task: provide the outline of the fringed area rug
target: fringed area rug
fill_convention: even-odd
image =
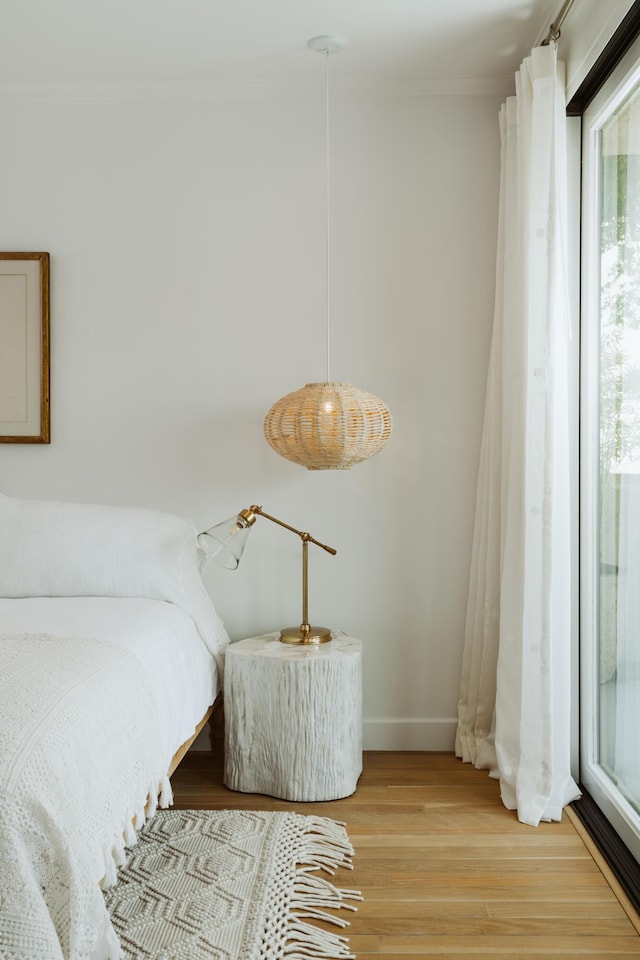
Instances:
[[[333,874],[338,867],[350,868],[353,851],[343,824],[329,819],[287,812],[225,811],[190,810],[186,811],[159,811],[143,829],[124,867],[120,868],[117,885],[105,892],[106,903],[127,960],[296,960],[315,958],[353,959],[346,937],[314,924],[317,919],[344,929],[349,922],[327,909],[356,910],[350,901],[363,899],[357,891],[340,889],[317,871]]]

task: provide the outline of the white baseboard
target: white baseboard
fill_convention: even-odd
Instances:
[[[368,750],[397,750],[454,751],[457,719],[381,719],[365,718],[363,724],[363,749]]]
[[[457,722],[455,719],[370,719],[365,718],[363,722],[363,749],[368,750],[396,750],[453,751],[455,743],[455,734]],[[204,729],[192,746],[191,750],[210,750],[210,742],[208,730]]]

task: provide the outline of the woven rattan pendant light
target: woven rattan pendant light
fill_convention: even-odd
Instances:
[[[344,40],[334,36],[319,36],[311,39],[307,46],[326,57],[326,269],[326,381],[308,384],[276,402],[267,413],[264,423],[265,438],[274,451],[286,459],[312,470],[346,469],[371,457],[380,451],[391,435],[392,420],[389,410],[379,398],[348,383],[330,381],[330,258],[329,231],[330,219],[329,158],[329,57],[344,48]]]

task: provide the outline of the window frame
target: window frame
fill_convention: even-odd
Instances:
[[[599,471],[600,425],[599,421],[600,339],[600,258],[601,182],[600,137],[603,126],[640,83],[640,37],[637,37],[590,101],[582,116],[581,298],[580,483],[580,780],[634,858],[640,863],[640,816],[615,787],[599,765],[599,684],[598,680],[599,582]]]

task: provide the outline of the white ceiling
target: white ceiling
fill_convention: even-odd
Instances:
[[[348,40],[347,50],[331,59],[332,84],[386,90],[442,91],[476,85],[487,91],[513,79],[514,71],[558,11],[562,0],[108,0],[0,0],[0,85],[87,84],[177,85],[198,88],[260,87],[264,90],[283,88],[300,89],[323,80],[324,68],[320,58],[305,47],[308,39],[316,34],[337,33]]]

